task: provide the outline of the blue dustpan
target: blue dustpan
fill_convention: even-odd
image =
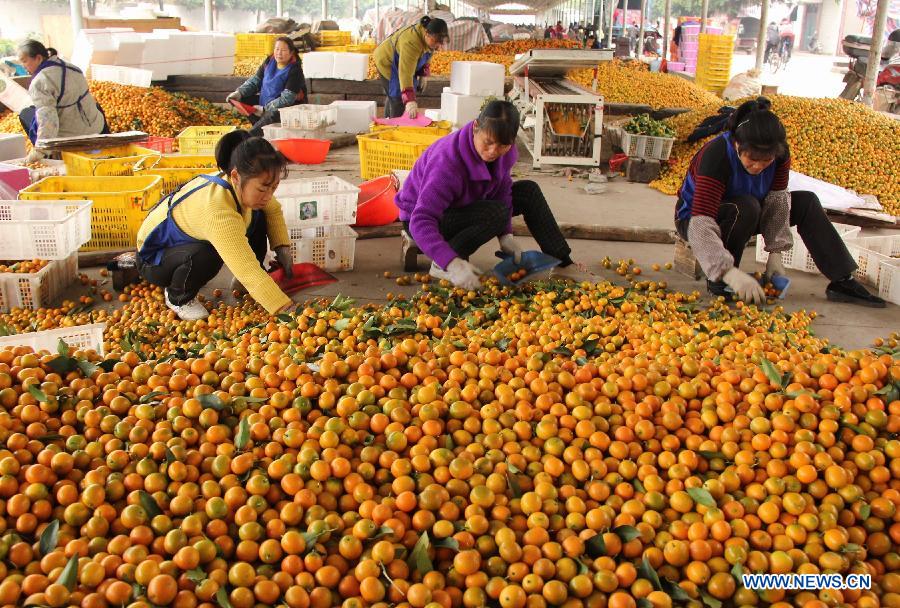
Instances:
[[[502,260],[492,269],[500,283],[507,286],[514,285],[519,285],[535,279],[536,275],[546,272],[559,265],[561,261],[540,251],[523,251],[520,264],[516,264],[511,256],[499,251],[495,254]],[[506,276],[523,268],[528,272],[524,277],[514,282],[509,280]]]
[[[770,280],[774,287],[780,291],[778,299],[784,299],[788,288],[792,281],[789,278],[782,275],[774,275]],[[763,277],[759,282],[764,285],[767,277]],[[726,291],[733,293],[733,291],[730,287],[726,287]]]

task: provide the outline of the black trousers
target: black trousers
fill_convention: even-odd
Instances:
[[[832,281],[843,279],[849,276],[856,270],[857,266],[836,230],[826,215],[816,194],[805,191],[791,192],[790,216],[789,224],[796,227],[803,242],[821,273]],[[738,267],[747,244],[751,236],[760,234],[761,203],[753,196],[740,196],[724,201],[720,205],[717,220],[725,247],[734,258],[734,265]],[[678,220],[675,225],[680,236],[686,240],[689,220]]]
[[[224,263],[214,247],[209,242],[195,242],[173,247],[165,251],[159,265],[151,265],[143,263],[138,255],[138,269],[142,277],[150,283],[166,289],[171,303],[175,305],[184,305],[196,297],[200,289],[217,275]],[[262,266],[268,247],[265,215],[259,213],[252,231],[247,238],[256,258]]]
[[[263,132],[262,127],[271,124],[280,123],[280,114],[278,110],[269,110],[263,112],[262,116],[250,115],[248,118],[253,127],[247,131],[254,137],[263,137]],[[255,105],[259,105],[259,95],[255,95],[251,97],[241,101],[248,104]]]
[[[393,97],[390,94],[390,81],[382,76],[380,76],[380,81],[385,92],[384,113],[384,118],[396,118],[402,116],[405,110],[405,105],[401,96]]]
[[[465,207],[448,210],[440,222],[439,229],[444,238],[460,258],[467,259],[486,243],[505,232],[509,218],[508,209],[504,203],[496,201],[479,201]],[[543,252],[567,263],[571,250],[560,229],[539,186],[533,181],[524,180],[513,183],[512,191],[513,216],[522,215],[531,234]],[[409,223],[404,223],[405,229],[409,232]]]

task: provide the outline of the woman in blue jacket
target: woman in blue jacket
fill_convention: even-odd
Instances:
[[[233,100],[254,105],[255,113],[249,118],[254,127],[250,130],[251,135],[262,136],[262,126],[280,122],[279,109],[307,102],[307,91],[299,54],[292,40],[287,37],[279,37],[275,42],[273,54],[262,63],[256,74],[243,83],[239,88],[226,97],[226,102]]]

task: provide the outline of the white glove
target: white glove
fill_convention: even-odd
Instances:
[[[254,115],[258,116],[262,115],[264,111],[264,107],[260,105],[255,105],[253,106],[254,110]]]
[[[405,113],[408,117],[413,119],[417,117],[418,111],[418,106],[416,101],[410,101],[405,104]]]
[[[31,152],[26,156],[25,161],[26,164],[34,163],[39,161],[45,158],[45,154],[36,148],[32,148]]]
[[[232,100],[240,101],[241,97],[238,91],[235,91],[231,93],[225,98],[225,103],[229,103]]]
[[[480,286],[479,276],[481,272],[478,268],[462,258],[454,258],[448,265],[446,269],[452,283],[458,287],[470,290],[477,290]]]
[[[514,262],[517,264],[521,263],[522,250],[512,234],[506,234],[499,237],[498,238],[501,250],[512,257]]]
[[[785,268],[784,268],[782,260],[782,255],[779,251],[778,253],[770,253],[766,265],[766,274],[769,279],[777,275],[786,276]]]
[[[733,266],[723,277],[724,282],[732,289],[737,297],[741,300],[748,303],[765,302],[765,294],[763,288],[755,278]]]

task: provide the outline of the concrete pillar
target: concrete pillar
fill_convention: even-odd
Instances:
[[[352,15],[353,19],[359,19],[359,0],[353,0],[352,5]]]
[[[671,15],[671,0],[665,0],[664,19],[664,26],[663,43],[662,56],[665,60],[669,58],[670,23]]]
[[[205,27],[206,31],[213,31],[213,5],[212,0],[204,0],[204,7]]]
[[[322,0],[322,5],[321,3],[322,11],[322,20],[326,20],[328,17],[328,0]]]
[[[767,42],[768,4],[768,0],[761,0],[760,25],[757,40],[757,45],[755,65],[755,69],[760,72],[762,71],[765,57],[765,50]]]
[[[375,26],[377,32],[377,30],[378,24],[380,20],[380,0],[375,0]],[[374,35],[373,38],[374,40]]]
[[[643,57],[645,28],[645,22],[646,0],[641,0],[640,9],[640,15],[639,30],[637,48],[637,57],[639,58]]]
[[[590,7],[590,25],[596,29],[597,25],[596,10],[596,0],[591,0]]]
[[[702,0],[701,11],[701,23],[700,32],[705,34],[708,14],[708,0]]]
[[[278,17],[282,17],[283,15],[283,0],[276,0],[276,16]]]
[[[609,13],[608,17],[607,38],[607,48],[615,48],[615,43],[612,38],[613,38],[613,29],[614,15],[617,4],[617,0],[609,0]]]
[[[70,13],[72,25],[73,40],[81,30],[83,26],[83,16],[81,0],[70,0]]]
[[[883,47],[888,11],[890,0],[879,0],[877,6],[872,36],[872,42],[869,54],[867,69],[863,86],[863,103],[871,108],[874,103],[874,93],[877,76],[880,70],[880,60]]]

